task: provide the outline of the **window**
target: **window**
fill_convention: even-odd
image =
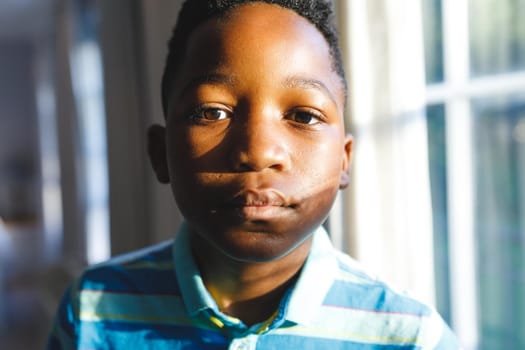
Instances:
[[[523,329],[525,322],[525,194],[523,182],[525,178],[525,82],[525,22],[518,19],[525,10],[525,0],[473,0],[469,1],[423,0],[424,15],[427,83],[427,114],[434,228],[436,271],[438,308],[445,317],[449,319],[467,349],[520,349],[525,347],[525,336]]]
[[[101,54],[97,34],[97,19],[98,11],[94,1],[86,0],[76,0],[75,5],[77,20],[76,39],[71,51],[72,74],[73,88],[78,109],[78,123],[80,143],[80,159],[82,159],[82,181],[85,187],[83,191],[85,211],[86,250],[87,260],[90,264],[106,260],[110,257],[110,243],[108,201],[109,201],[106,129],[102,64]]]

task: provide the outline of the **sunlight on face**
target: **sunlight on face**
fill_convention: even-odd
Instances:
[[[267,261],[285,255],[307,239],[312,230],[326,219],[349,161],[349,142],[345,138],[343,123],[344,93],[340,77],[333,70],[329,47],[321,33],[310,23],[292,11],[274,5],[256,4],[242,6],[232,11],[226,19],[207,21],[190,36],[186,58],[176,79],[168,107],[167,133],[168,159],[173,192],[183,214],[194,231],[212,246],[234,259],[246,261]]]

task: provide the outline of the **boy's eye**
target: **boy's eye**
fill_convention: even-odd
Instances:
[[[322,121],[322,117],[319,112],[299,110],[295,110],[287,114],[285,117],[290,120],[300,124],[310,125],[314,125],[319,123]]]
[[[191,114],[192,119],[199,119],[205,121],[217,121],[226,119],[230,117],[230,112],[223,109],[218,108],[214,107],[203,107],[199,108]]]

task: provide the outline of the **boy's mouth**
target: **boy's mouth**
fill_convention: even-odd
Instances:
[[[284,195],[280,192],[276,190],[270,189],[272,190],[246,190],[239,193],[231,200],[229,204],[233,207],[239,207],[252,206],[256,207],[267,206],[288,206],[287,201]]]
[[[284,194],[274,189],[270,189],[266,190],[244,190],[234,196],[232,200],[228,201],[225,206],[225,209],[233,211],[236,215],[248,220],[269,220],[281,216],[287,211],[294,208],[296,206],[289,202]]]

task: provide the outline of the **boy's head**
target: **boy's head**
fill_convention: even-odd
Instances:
[[[170,183],[177,203],[201,249],[211,253],[220,253],[237,261],[252,262],[272,261],[285,256],[308,241],[313,230],[326,219],[338,190],[347,185],[352,140],[344,134],[343,115],[346,91],[342,72],[338,71],[333,47],[316,25],[289,6],[300,8],[307,3],[315,10],[322,1],[283,1],[284,6],[253,0],[200,20],[184,17],[184,13],[195,14],[189,7],[198,6],[202,11],[226,5],[227,1],[213,1],[189,0],[184,7],[175,36],[170,44],[183,46],[180,54],[171,53],[171,60],[165,74],[165,95],[166,127],[156,126],[150,129],[150,156],[159,180]]]
[[[331,56],[333,60],[333,67],[340,77],[346,91],[347,87],[342,58],[338,42],[338,33],[334,23],[334,16],[331,1],[327,0],[193,0],[184,2],[171,38],[168,44],[168,54],[161,87],[162,105],[165,114],[167,110],[167,104],[173,80],[185,55],[189,38],[192,32],[202,23],[212,18],[225,18],[231,9],[243,5],[258,2],[273,4],[289,9],[306,19],[320,31],[329,45]]]

